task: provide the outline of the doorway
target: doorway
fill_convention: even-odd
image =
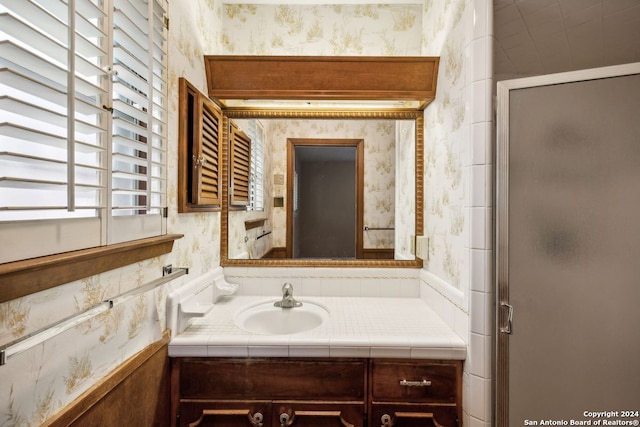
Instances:
[[[287,257],[294,258],[336,259],[355,259],[362,258],[363,248],[362,232],[363,224],[363,139],[296,139],[290,138],[287,145],[287,225]]]

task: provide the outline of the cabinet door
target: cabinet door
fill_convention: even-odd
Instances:
[[[286,427],[290,426],[299,427],[364,427],[364,405],[360,403],[320,402],[316,403],[311,402],[289,401],[273,401],[272,426]]]
[[[184,78],[179,78],[179,114],[178,145],[178,212],[198,212],[220,210],[221,185],[220,148],[222,120],[222,112],[209,98]]]
[[[406,404],[405,404],[395,403],[391,404],[374,404],[371,411],[369,425],[373,427],[454,427],[458,426],[457,412],[455,405]]]
[[[180,405],[179,420],[179,426],[197,427],[213,426],[220,427],[266,427],[270,425],[271,413],[271,403],[267,401],[237,401],[233,402],[215,401],[182,401]]]

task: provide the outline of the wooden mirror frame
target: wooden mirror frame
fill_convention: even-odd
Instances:
[[[284,110],[280,111],[243,109],[245,110],[223,110],[223,130],[220,151],[222,170],[222,198],[220,252],[221,266],[264,267],[321,267],[422,268],[422,260],[416,256],[416,260],[386,260],[366,259],[344,260],[306,259],[228,259],[228,216],[229,210],[228,191],[229,119],[246,119],[339,119],[348,120],[352,119],[385,120],[415,120],[415,235],[420,237],[423,233],[423,217],[424,213],[423,196],[424,156],[424,122],[423,111],[316,111]]]

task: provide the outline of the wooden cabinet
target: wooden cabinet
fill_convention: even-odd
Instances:
[[[370,377],[369,406],[370,424],[384,427],[443,426],[460,426],[461,414],[461,385],[462,365],[460,361],[403,361],[378,359],[370,361]]]
[[[222,112],[210,99],[184,78],[179,78],[179,105],[178,154],[178,212],[204,212],[221,210],[221,172],[219,151],[221,138]]]
[[[292,359],[253,359],[178,358],[173,360],[172,385],[173,404],[176,424],[182,426],[335,426],[363,426],[365,407],[366,375],[367,367],[366,361],[345,359],[336,360]]]
[[[258,427],[281,426],[321,427],[408,426],[458,426],[461,418],[461,361],[436,361],[377,359],[328,359],[240,358],[236,359],[204,358],[172,358],[172,426],[248,426]]]

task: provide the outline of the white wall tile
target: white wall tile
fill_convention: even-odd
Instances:
[[[487,146],[490,142],[490,128],[491,124],[486,122],[476,123],[471,125],[471,134],[470,165],[482,165],[490,163],[490,157],[488,157],[488,153]]]
[[[470,168],[472,184],[471,187],[471,195],[470,206],[475,207],[484,207],[488,205],[489,196],[488,194],[490,183],[486,181],[489,178],[488,171],[491,167],[486,165],[475,165]]]
[[[470,333],[470,347],[467,361],[470,374],[483,378],[488,379],[492,378],[492,337],[474,333]]]
[[[314,277],[310,277],[303,280],[302,284],[298,289],[294,288],[294,295],[315,296],[319,296],[323,294],[322,290],[323,286],[326,281],[325,279]]]
[[[336,280],[326,280],[323,284],[322,288],[322,292],[321,296],[335,296],[340,295],[341,284],[340,281]]]
[[[493,245],[493,234],[492,236],[493,228],[493,215],[492,208],[472,207],[470,210],[471,225],[470,246],[473,249],[492,249]]]
[[[472,82],[472,123],[489,122],[492,120],[493,109],[492,106],[492,97],[493,89],[491,85],[492,81],[487,79],[483,80]]]
[[[470,262],[472,274],[471,277],[471,290],[482,292],[491,292],[493,287],[492,278],[492,267],[493,269],[492,260],[493,262],[491,250],[479,249],[470,249]]]
[[[487,313],[486,307],[487,295],[492,295],[475,291],[471,291],[471,302],[470,325],[470,332],[483,335],[491,334],[491,330],[487,330],[486,312]]]
[[[489,25],[492,20],[490,17],[493,13],[493,6],[491,0],[473,0],[473,38],[476,39],[483,37],[494,30]]]
[[[491,414],[491,381],[486,379],[481,378],[471,374],[469,377],[470,384],[469,395],[475,397],[470,400],[468,408],[470,416],[485,421],[489,421]]]
[[[361,296],[362,289],[361,280],[357,278],[345,278],[341,280],[340,296],[347,297],[356,297]]]
[[[472,82],[481,81],[491,77],[491,71],[492,67],[490,65],[492,58],[488,56],[489,49],[492,42],[491,38],[486,37],[474,39],[471,45],[471,55],[473,67]]]
[[[400,293],[401,297],[408,298],[418,298],[420,295],[418,279],[403,279],[399,280],[401,288]]]

